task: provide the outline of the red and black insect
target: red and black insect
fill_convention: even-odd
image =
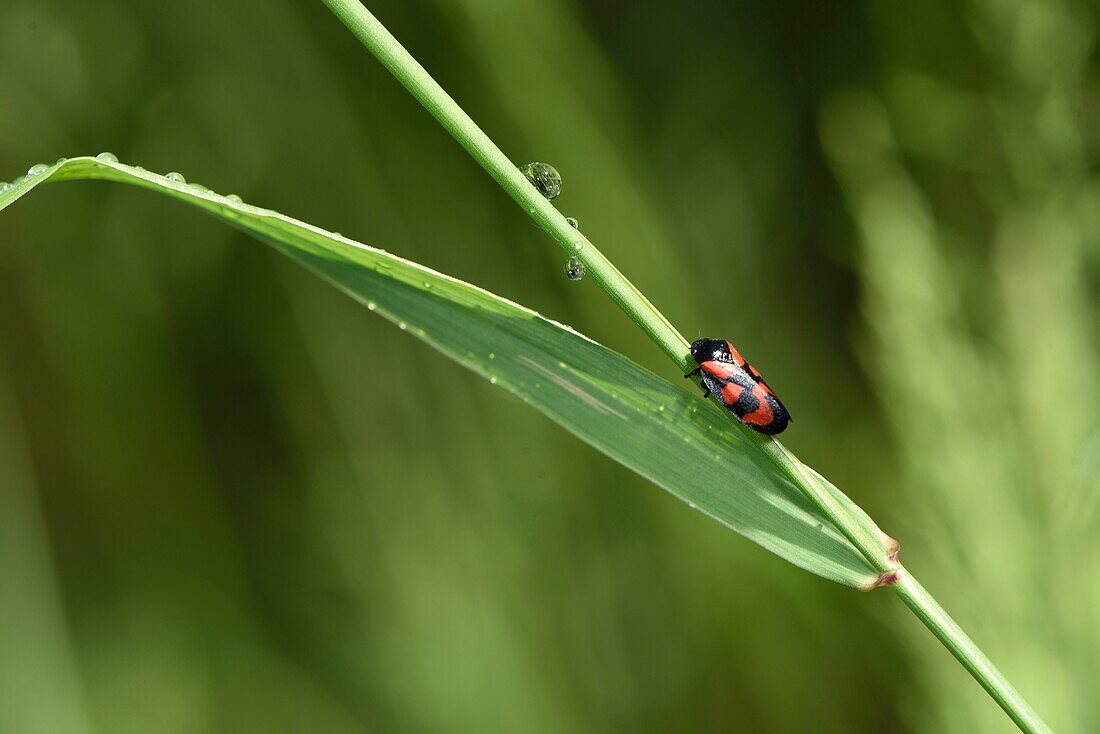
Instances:
[[[705,396],[714,395],[743,423],[758,432],[770,435],[778,434],[786,428],[791,418],[784,406],[756,368],[746,361],[729,341],[714,339],[698,339],[691,345],[690,352],[699,366],[685,377],[700,375]]]

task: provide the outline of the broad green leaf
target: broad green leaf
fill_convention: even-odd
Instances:
[[[144,186],[184,200],[261,239],[327,279],[381,315],[459,363],[513,393],[592,446],[730,528],[798,566],[831,580],[858,588],[878,577],[856,549],[813,507],[769,459],[711,401],[705,401],[576,332],[491,293],[382,251],[268,210],[233,201],[207,190],[170,181],[159,175],[114,162],[77,158],[62,162],[0,194],[0,210],[43,182],[71,179],[106,179]]]

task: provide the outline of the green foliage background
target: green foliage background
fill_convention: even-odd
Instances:
[[[0,732],[330,731],[334,732],[1005,731],[1004,715],[889,594],[859,595],[796,570],[617,467],[512,398],[446,361],[270,250],[179,204],[118,185],[51,186],[0,217]],[[1100,75],[1094,6],[1082,3],[765,4],[446,0],[384,1],[369,5],[508,154],[555,163],[566,182],[558,204],[688,336],[729,335],[763,371],[797,418],[786,442],[902,541],[905,560],[1057,731],[1100,729],[1100,521],[1100,296]],[[531,306],[667,375],[668,364],[591,283],[566,281],[558,251],[318,2],[274,0],[229,3],[11,0],[0,6],[0,169],[13,179],[33,162],[103,149],[391,250]]]

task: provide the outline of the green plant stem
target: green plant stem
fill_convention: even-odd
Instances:
[[[381,23],[357,0],[324,0],[331,10],[406,88],[534,220],[562,246],[566,253],[581,260],[589,274],[620,308],[685,372],[694,367],[687,341],[618,269],[546,199],[536,189],[513,163]],[[817,484],[798,460],[777,441],[745,429],[769,456],[780,465],[795,484],[838,528],[878,572],[887,572],[891,567],[887,558],[889,553],[878,534],[869,532]]]
[[[671,324],[609,260],[535,189],[512,161],[492,141],[396,39],[358,0],[323,0],[330,9],[361,42],[527,213],[562,246],[568,255],[578,258],[597,283],[683,372],[694,366],[686,340]],[[780,441],[738,427],[749,432],[758,446],[779,466],[801,492],[826,516],[880,574],[898,573],[897,581],[890,583],[908,606],[992,696],[1024,732],[1045,732],[1050,731],[996,668],[913,577],[899,565],[887,538],[868,519],[840,502]]]
[[[528,214],[561,245],[568,255],[575,257],[585,265],[587,272],[609,295],[677,364],[686,369],[688,362],[688,343],[656,308],[579,231],[570,226],[561,213],[535,189],[515,164],[510,160],[392,35],[364,6],[355,0],[324,0],[329,8],[373,54]]]
[[[1052,731],[1004,676],[922,585],[906,569],[893,587],[902,600],[977,681],[1018,726],[1021,731],[1031,734],[1048,734]]]

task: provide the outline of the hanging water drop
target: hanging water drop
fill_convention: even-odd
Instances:
[[[525,176],[546,199],[555,199],[561,193],[562,181],[560,175],[556,169],[548,164],[536,161],[524,165],[521,170]]]
[[[172,172],[165,174],[165,178],[170,181],[177,184],[185,184],[186,180],[184,176],[178,172]]]
[[[235,204],[242,204],[243,202],[242,198],[235,194],[230,194],[224,197],[228,202]]]
[[[566,217],[566,221],[571,227],[575,229],[579,229],[578,222],[575,218],[571,217]]]
[[[95,156],[96,160],[103,163],[118,163],[119,159],[113,153],[105,151],[106,152],[102,152]]]
[[[572,281],[579,281],[583,279],[586,273],[586,269],[583,263],[578,259],[574,257],[570,257],[567,261],[566,266],[566,276]]]
[[[28,170],[27,175],[28,177],[32,177],[40,175],[46,172],[49,167],[45,164],[40,163],[34,165]]]

